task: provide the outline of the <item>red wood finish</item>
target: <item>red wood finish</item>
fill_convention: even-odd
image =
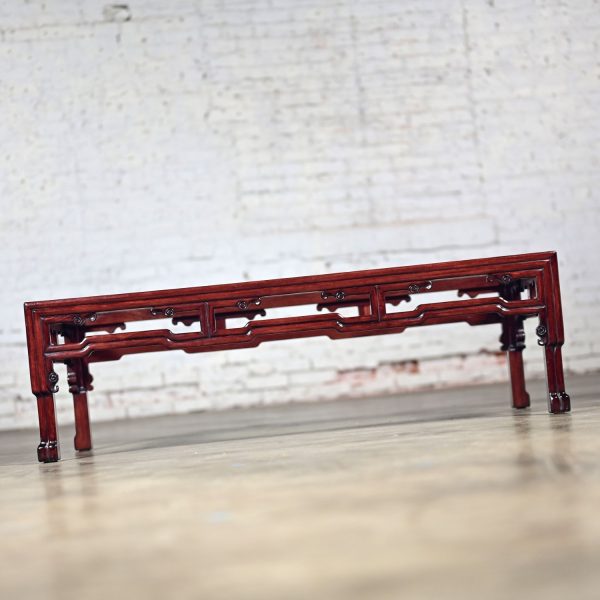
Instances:
[[[479,325],[497,323],[502,325],[501,347],[509,354],[513,406],[518,409],[530,406],[523,373],[524,319],[538,316],[539,322],[536,332],[545,351],[550,413],[570,411],[570,400],[565,391],[561,353],[564,337],[556,252],[544,252],[511,256],[312,276],[189,288],[25,303],[25,315],[32,391],[37,398],[40,428],[39,461],[50,462],[60,459],[53,394],[57,388],[58,376],[52,367],[56,363],[66,363],[70,390],[74,399],[76,428],[75,446],[78,451],[92,448],[86,393],[92,389],[88,363],[116,360],[127,354],[179,349],[189,353],[254,347],[265,341],[317,336],[326,336],[333,339],[394,333],[399,333],[410,327],[458,322]],[[427,294],[440,291],[457,293],[455,299],[443,302],[427,301]],[[178,333],[152,323],[165,318],[173,325],[184,324],[190,332]],[[274,314],[283,307],[303,307],[306,314],[281,316]],[[127,331],[127,326],[143,320],[149,324],[146,331]],[[413,300],[418,301],[414,309],[397,312],[392,308]],[[241,325],[232,325],[233,319],[246,321]],[[354,309],[356,316],[347,316],[345,311]]]

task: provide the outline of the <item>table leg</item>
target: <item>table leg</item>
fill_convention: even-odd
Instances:
[[[76,432],[74,440],[74,448],[79,451],[84,451],[92,449],[92,443],[89,416],[87,392],[92,389],[91,383],[92,377],[89,372],[87,363],[83,360],[76,360],[67,362],[67,369],[69,386],[69,390],[73,397],[75,420],[75,428]]]
[[[36,394],[37,398],[40,436],[40,442],[37,448],[38,461],[42,462],[57,462],[60,458],[60,449],[57,428],[54,397],[50,392]]]
[[[523,357],[522,353],[525,347],[525,335],[523,325],[523,319],[518,317],[503,320],[501,341],[503,350],[507,351],[509,369],[512,395],[512,407],[518,409],[526,408],[530,406],[530,398],[526,388],[524,372]]]

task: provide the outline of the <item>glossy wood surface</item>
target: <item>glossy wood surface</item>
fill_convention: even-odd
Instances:
[[[39,460],[47,463],[60,458],[53,394],[57,390],[58,376],[52,367],[56,363],[66,363],[70,389],[73,395],[76,421],[75,448],[86,451],[92,447],[86,396],[92,390],[89,363],[116,360],[126,355],[177,349],[190,353],[254,347],[266,341],[318,336],[326,336],[332,339],[398,333],[410,327],[460,322],[476,325],[499,323],[502,329],[501,342],[509,357],[514,408],[524,408],[529,405],[521,354],[524,347],[523,320],[532,317],[539,317],[538,343],[545,348],[550,412],[557,413],[570,411],[570,398],[565,392],[561,351],[564,335],[556,252],[538,253],[412,266],[179,289],[25,303],[25,312],[32,390],[37,397],[40,426]],[[173,326],[182,324],[191,330],[179,333],[152,324],[168,318]],[[448,301],[428,301],[428,294],[456,291],[456,298]],[[306,314],[276,316],[276,310],[303,307]],[[129,323],[150,323],[145,331],[126,331]],[[393,308],[408,302],[415,302],[415,309],[398,311]],[[354,309],[355,315],[344,314]]]

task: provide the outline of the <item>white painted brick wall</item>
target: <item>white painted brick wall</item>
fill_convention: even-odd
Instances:
[[[1,204],[0,429],[35,424],[35,401],[29,392],[22,301],[317,273],[551,249],[559,250],[567,339],[564,358],[570,371],[600,368],[599,203],[600,9],[595,1],[290,0],[166,1],[130,0],[126,11],[90,0],[3,1],[0,5],[0,198]],[[418,387],[504,379],[504,358],[481,351],[498,349],[498,328],[456,326],[408,331],[403,335],[334,342],[318,339],[274,343],[254,350],[190,356],[174,353],[127,357],[116,363],[94,365],[96,389],[91,396],[93,418],[100,419],[284,401],[391,393]],[[70,398],[62,390],[57,397],[61,421],[71,419]],[[527,369],[541,372],[541,355],[530,340]]]

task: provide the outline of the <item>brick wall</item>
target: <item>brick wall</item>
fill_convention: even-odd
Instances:
[[[29,389],[21,303],[27,300],[215,283],[551,249],[559,251],[565,306],[567,367],[574,372],[600,368],[599,279],[599,66],[600,10],[597,2],[585,1],[277,0],[178,1],[130,0],[126,8],[90,0],[31,2],[6,0],[0,4],[0,194],[1,204],[0,428],[35,425],[35,403]],[[94,365],[96,391],[90,396],[95,419],[284,401],[394,392],[415,387],[497,380],[506,377],[504,358],[496,354],[498,329],[458,325],[409,331],[402,335],[334,342],[318,339],[274,343],[252,350],[191,356],[175,353],[127,357],[116,363]],[[534,340],[526,353],[528,371],[538,373],[544,368]],[[72,418],[69,398],[62,389],[57,399],[62,421]]]

